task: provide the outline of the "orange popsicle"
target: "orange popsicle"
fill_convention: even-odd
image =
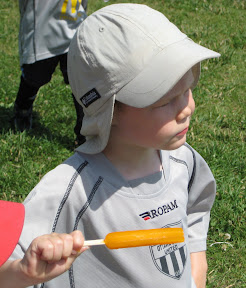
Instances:
[[[184,234],[182,228],[162,228],[158,229],[140,230],[127,231],[108,233],[104,239],[85,241],[83,246],[104,245],[104,244],[110,249],[128,248],[132,247],[147,246],[153,245],[170,244],[184,242]]]

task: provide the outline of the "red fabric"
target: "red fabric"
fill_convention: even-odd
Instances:
[[[4,264],[8,259],[12,253],[15,248],[21,234],[24,222],[25,213],[25,209],[23,204],[19,203],[0,200],[0,266]]]

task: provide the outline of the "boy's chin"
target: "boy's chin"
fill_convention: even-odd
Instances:
[[[176,141],[172,141],[174,142],[170,143],[163,148],[161,149],[164,150],[175,150],[179,148],[183,145],[185,144],[186,140],[186,135],[183,135],[182,138],[181,138]]]

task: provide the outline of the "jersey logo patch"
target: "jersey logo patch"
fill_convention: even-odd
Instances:
[[[143,220],[147,221],[147,220],[151,219],[151,215],[149,211],[145,212],[138,215],[140,216],[144,219]]]
[[[146,221],[154,218],[157,217],[161,216],[172,211],[177,208],[178,208],[177,200],[176,200],[171,201],[171,202],[164,205],[156,208],[149,211],[144,212],[138,215],[143,218],[142,219]]]
[[[98,99],[101,98],[100,93],[99,95],[98,91],[94,88],[92,89],[83,96],[80,99],[83,104],[86,108]]]
[[[187,247],[185,243],[184,242],[182,243],[168,244],[164,245],[160,245],[150,246],[150,251],[152,258],[153,261],[157,269],[162,273],[169,277],[179,280],[181,277],[183,273],[187,260]],[[165,228],[169,228],[167,227],[174,228],[182,228],[182,224],[181,221],[162,227]]]

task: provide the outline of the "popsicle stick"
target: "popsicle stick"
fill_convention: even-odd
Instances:
[[[92,246],[101,245],[105,245],[105,243],[104,239],[98,239],[96,240],[90,240],[84,241],[84,246],[90,246],[88,247]]]

